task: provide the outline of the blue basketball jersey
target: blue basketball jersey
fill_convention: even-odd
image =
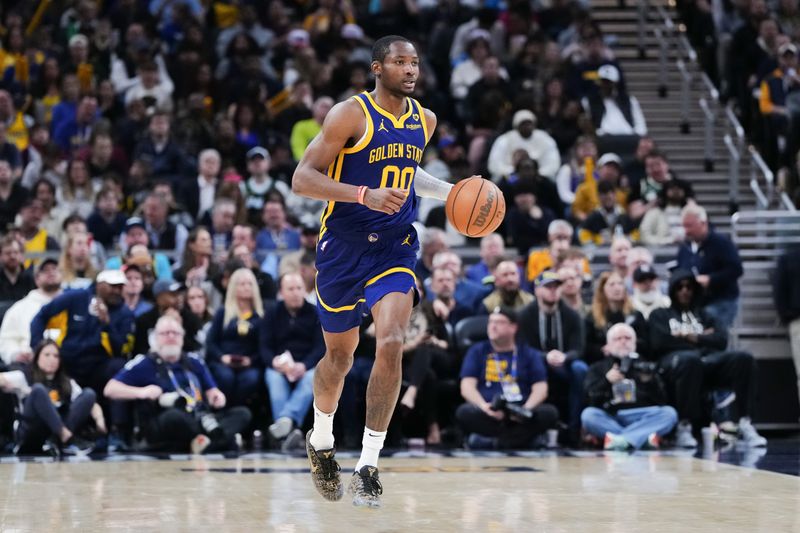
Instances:
[[[428,137],[423,107],[413,98],[406,98],[406,111],[399,119],[377,105],[369,93],[365,92],[353,97],[363,109],[366,119],[365,134],[351,147],[343,148],[328,169],[328,175],[334,180],[358,186],[365,185],[370,188],[395,187],[408,190],[407,198],[400,211],[392,215],[372,210],[357,203],[329,202],[321,218],[321,236],[329,229],[336,233],[381,231],[414,223],[417,215],[417,198],[414,191],[413,179],[418,165],[421,161]]]

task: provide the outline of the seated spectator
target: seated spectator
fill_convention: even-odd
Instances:
[[[631,293],[633,289],[633,281],[632,276],[635,270],[642,266],[654,266],[654,257],[651,251],[647,248],[643,246],[634,246],[636,247],[631,247],[626,256],[626,287],[629,293]]]
[[[432,305],[424,296],[424,286],[417,279],[417,287],[421,295],[421,303],[413,308],[403,346],[403,384],[398,407],[404,423],[421,417],[426,432],[425,441],[427,445],[441,445],[441,436],[439,423],[440,401],[442,380],[453,378],[457,370],[454,366],[455,359],[450,352],[449,334],[444,321],[435,315]]]
[[[162,178],[153,182],[152,187],[152,192],[162,196],[167,206],[167,221],[177,227],[181,225],[188,229],[194,227],[197,222],[193,215],[189,214],[183,204],[177,201],[173,192],[173,185],[167,180]],[[217,198],[215,204],[223,198],[221,185],[217,192]],[[201,219],[201,223],[206,224],[207,217],[205,216]]]
[[[260,341],[260,352],[265,370],[264,378],[270,398],[273,421],[269,428],[270,435],[277,440],[282,440],[282,449],[286,451],[305,447],[304,433],[300,430],[312,404],[314,368],[325,353],[325,345],[315,307],[305,301],[305,286],[299,274],[289,273],[280,278],[280,300],[268,311],[261,325]]]
[[[434,268],[433,263],[433,259],[439,252],[448,250],[448,246],[445,233],[441,228],[426,227],[420,236],[420,252],[415,271],[415,276],[422,281],[427,281],[431,274]]]
[[[101,270],[106,262],[106,252],[104,247],[95,241],[88,231],[85,220],[77,214],[73,214],[64,219],[61,234],[62,235],[61,242],[62,246],[66,246],[66,240],[77,235],[89,235],[89,255],[90,261],[95,270]]]
[[[454,298],[464,306],[475,312],[481,309],[483,298],[492,290],[491,288],[474,282],[463,277],[463,266],[462,261],[459,255],[450,251],[441,251],[433,258],[433,265],[434,269],[441,267],[450,269],[454,273],[456,282],[454,294]]]
[[[517,342],[516,337],[519,326],[516,313],[511,309],[499,308],[490,313],[487,329],[488,340],[473,345],[466,354],[461,371],[461,393],[466,402],[456,410],[456,420],[468,436],[467,443],[471,448],[531,448],[533,438],[556,426],[558,413],[555,407],[545,402],[548,396],[547,375],[540,352],[523,343]],[[503,403],[516,407],[515,412],[503,407]]]
[[[146,135],[138,141],[133,152],[132,159],[137,160],[142,159],[148,162],[153,178],[168,179],[173,185],[178,185],[184,176],[191,175],[191,168],[183,151],[172,136],[170,130],[170,117],[162,111],[157,111],[149,117],[148,127]]]
[[[24,240],[24,253],[31,254],[54,251],[60,251],[60,244],[42,227],[43,215],[43,210],[41,201],[37,199],[29,197],[23,200],[19,213],[19,230],[20,234]],[[35,262],[32,258],[25,261],[26,267]]]
[[[167,198],[157,192],[152,192],[146,198],[142,205],[142,219],[144,223],[144,228],[148,236],[148,247],[153,250],[168,250],[173,251],[178,262],[182,256],[186,247],[188,232],[187,228],[181,224],[174,224],[168,220],[169,208]]]
[[[185,308],[191,313],[192,317],[199,320],[200,328],[195,336],[199,346],[198,352],[205,358],[205,340],[213,318],[212,310],[210,304],[208,293],[201,287],[195,286],[187,288],[186,295],[186,304]]]
[[[677,257],[678,267],[695,273],[695,279],[704,289],[702,297],[705,310],[716,318],[719,327],[726,330],[732,326],[738,311],[739,295],[738,278],[743,275],[742,262],[735,244],[728,237],[710,229],[705,209],[695,204],[689,204],[682,210],[682,220],[687,240],[679,247]]]
[[[152,291],[154,302],[154,307],[137,317],[135,331],[136,331],[133,354],[146,354],[150,348],[151,336],[158,320],[161,316],[170,315],[180,321],[185,333],[183,344],[186,352],[195,352],[201,348],[201,344],[196,336],[201,328],[200,320],[190,312],[187,305],[185,305],[182,293],[186,288],[179,283],[171,280],[157,280],[152,287]]]
[[[567,262],[563,264],[557,269],[557,273],[561,282],[561,300],[570,308],[578,313],[581,318],[584,318],[587,314],[591,312],[591,306],[585,303],[582,296],[582,289],[584,276],[579,266]]]
[[[172,270],[167,256],[161,252],[156,252],[151,255],[148,249],[149,236],[146,230],[144,221],[138,217],[130,217],[125,223],[125,231],[121,238],[122,249],[126,251],[124,257],[118,256],[110,258],[106,263],[106,269],[120,269],[123,263],[134,263],[142,269],[148,269],[156,279],[173,280]],[[146,278],[147,272],[143,272]]]
[[[152,349],[145,355],[139,355],[109,381],[103,392],[106,397],[117,400],[141,400],[140,410],[144,436],[151,447],[168,451],[200,453],[236,449],[235,435],[242,432],[250,424],[251,414],[246,407],[234,407],[226,409],[227,399],[217,386],[205,363],[201,359],[183,352],[183,329],[178,320],[170,316],[163,316],[157,321]]]
[[[459,300],[456,294],[456,275],[451,268],[440,266],[435,267],[430,279],[429,299],[432,299],[432,303],[434,314],[438,317],[454,326],[462,319],[474,315],[473,307]]]
[[[8,226],[14,223],[15,218],[28,194],[28,192],[13,175],[13,170],[9,161],[4,159],[0,159],[0,228],[4,229]]]
[[[570,440],[576,440],[580,427],[580,415],[583,404],[583,383],[588,367],[583,360],[584,340],[580,316],[560,299],[560,278],[555,272],[548,270],[540,274],[535,283],[535,294],[536,300],[519,312],[519,320],[520,328],[525,340],[530,346],[544,354],[547,365],[547,373],[551,396],[570,427]]]
[[[276,283],[268,273],[261,271],[259,265],[255,260],[253,254],[246,244],[239,244],[231,249],[231,259],[241,262],[241,267],[250,269],[256,278],[259,291],[263,301],[275,300],[277,293]],[[301,267],[298,261],[297,269],[290,272],[299,272]]]
[[[630,215],[634,218],[640,218],[659,203],[659,198],[664,190],[666,184],[673,183],[683,189],[683,198],[686,200],[695,198],[692,185],[687,181],[678,178],[670,168],[665,154],[653,150],[645,158],[646,177],[639,182],[638,188],[632,188],[628,198]]]
[[[597,147],[594,141],[591,137],[581,137],[576,142],[572,150],[573,155],[571,159],[568,163],[563,164],[555,176],[555,180],[560,200],[567,206],[571,206],[575,200],[575,194],[580,184],[587,180],[587,174],[592,174],[594,171],[594,163],[597,158]]]
[[[106,179],[113,179],[117,180],[127,174],[128,169],[127,154],[120,148],[115,147],[113,140],[110,134],[103,130],[97,130],[93,132],[90,149],[83,150],[78,156],[87,163],[90,179],[94,181],[102,181]]]
[[[615,201],[620,206],[626,209],[628,192],[622,185],[624,179],[622,173],[622,159],[615,153],[606,153],[597,160],[597,175],[599,179],[595,180],[594,174],[587,173],[586,180],[578,186],[571,211],[573,218],[579,222],[583,222],[592,212],[600,206],[599,193],[598,189],[599,183],[606,182],[612,183],[615,188]]]
[[[463,101],[459,100],[457,110],[470,129],[472,138],[471,148],[474,148],[480,137],[489,137],[507,117],[506,113],[497,111],[511,108],[514,95],[514,91],[507,74],[498,57],[490,55],[482,61],[480,68],[480,78],[470,85],[466,97]],[[456,66],[457,70],[463,63]],[[485,138],[484,143],[489,140]]]
[[[189,234],[186,246],[183,253],[183,257],[178,268],[173,271],[173,277],[180,282],[184,282],[188,285],[199,285],[205,283],[211,283],[220,272],[220,268],[213,258],[212,238],[208,230],[202,226],[196,226]]]
[[[512,121],[512,129],[501,135],[494,141],[489,154],[488,167],[494,181],[498,182],[503,176],[508,177],[514,172],[514,154],[519,150],[525,150],[529,157],[537,162],[540,175],[553,179],[561,164],[559,151],[555,141],[545,131],[536,129],[536,117],[532,111],[525,109],[515,112]]]
[[[66,154],[72,154],[87,146],[99,118],[97,111],[98,104],[96,97],[90,94],[84,94],[78,103],[74,117],[66,120],[53,129],[53,140],[61,149]]]
[[[559,197],[557,189],[552,179],[545,178],[539,172],[537,162],[529,157],[525,150],[519,149],[514,157],[515,172],[506,178],[502,179],[498,185],[506,196],[506,198],[512,198],[518,185],[524,183],[531,187],[539,205],[546,206],[559,218],[563,215],[564,207]]]
[[[573,239],[573,227],[566,220],[554,220],[548,227],[548,238],[549,246],[546,248],[534,250],[528,255],[526,273],[528,282],[532,283],[542,272],[555,266],[556,261],[561,253],[569,248]],[[584,274],[590,276],[591,272],[588,260],[584,259],[582,269]]]
[[[450,77],[450,91],[453,98],[458,101],[465,99],[471,86],[480,80],[484,61],[491,56],[490,40],[492,36],[485,30],[476,27],[467,36],[466,46],[467,58],[455,65]],[[500,67],[500,77],[508,79],[508,74],[505,69]]]
[[[279,265],[279,275],[281,276],[287,273],[299,271],[301,259],[307,253],[316,254],[317,243],[320,230],[318,222],[310,225],[303,225],[300,231],[300,249],[285,254],[281,257]]]
[[[163,112],[167,113],[171,112],[173,108],[172,95],[174,88],[174,84],[168,76],[161,78],[158,64],[152,60],[142,62],[138,66],[138,79],[125,93],[125,101],[126,105],[135,100],[142,100],[149,104],[147,107],[148,115],[157,112]]]
[[[335,103],[333,99],[327,96],[323,96],[316,99],[312,107],[312,118],[296,122],[292,128],[290,140],[292,149],[292,155],[295,161],[300,161],[307,147],[314,138],[321,130],[322,124],[328,113]]]
[[[800,88],[800,77],[797,73],[798,66],[797,47],[790,42],[780,46],[778,50],[778,67],[770,73],[761,81],[759,96],[759,112],[765,116],[775,137],[775,145],[779,154],[784,155],[788,149],[796,148],[796,142],[792,141],[791,136],[796,132],[798,121],[800,117],[800,106],[797,102],[797,92]]]
[[[646,211],[639,227],[640,241],[647,246],[657,246],[670,245],[682,242],[686,238],[682,223],[681,211],[690,199],[686,197],[686,190],[678,181],[670,180],[665,183],[655,205]]]
[[[86,221],[87,229],[91,233],[93,240],[97,242],[107,250],[115,248],[117,240],[124,230],[126,223],[126,217],[124,213],[120,212],[119,207],[121,200],[118,192],[115,188],[107,187],[103,187],[98,193],[95,202],[95,208]]]
[[[232,231],[236,223],[237,211],[237,204],[235,200],[218,194],[217,198],[214,203],[214,207],[206,213],[203,224],[208,230],[212,238],[215,260],[218,262],[222,262],[230,252],[232,239]],[[231,190],[238,192],[238,186],[234,186]],[[220,189],[220,193],[222,193],[226,182]],[[237,185],[232,183],[226,183],[229,185]]]
[[[124,364],[133,344],[134,322],[133,314],[124,304],[121,291],[128,280],[120,270],[104,270],[97,275],[94,285],[84,289],[67,291],[43,306],[33,319],[30,326],[32,347],[37,346],[46,336],[50,338],[50,329],[55,329],[61,344],[61,355],[66,372],[83,387],[89,387],[95,390],[103,390],[106,383]]]
[[[67,214],[56,204],[56,188],[54,184],[46,178],[40,178],[31,186],[31,196],[40,202],[42,210],[42,221],[40,225],[56,242],[61,241],[62,225]],[[19,205],[23,205],[21,201]]]
[[[588,433],[603,440],[604,450],[625,451],[631,449],[659,449],[662,436],[671,432],[677,422],[677,413],[673,407],[666,405],[666,392],[656,365],[650,361],[640,357],[636,350],[637,336],[633,328],[626,324],[617,324],[608,329],[606,342],[607,352],[604,358],[592,364],[586,378],[586,389],[589,406],[584,409],[581,415],[582,425]]]
[[[66,245],[61,254],[59,261],[59,268],[62,272],[62,284],[65,289],[82,289],[91,285],[97,275],[97,271],[92,263],[90,255],[90,236],[86,233],[76,233],[68,235]]]
[[[276,278],[278,270],[278,258],[273,252],[277,251],[296,250],[300,249],[300,232],[290,226],[287,221],[285,207],[279,200],[269,200],[264,203],[262,218],[265,227],[256,235],[256,245],[259,252],[268,252],[261,269]]]
[[[30,291],[25,297],[18,300],[6,311],[0,326],[0,355],[8,366],[14,363],[27,364],[32,361],[33,353],[30,340],[30,325],[32,320],[42,307],[61,293],[61,273],[57,266],[57,261],[52,258],[45,258],[35,268],[34,280],[36,288]]]
[[[623,174],[628,178],[632,193],[633,194],[640,190],[640,185],[645,179],[647,175],[646,164],[646,157],[655,150],[655,144],[653,138],[646,136],[640,137],[634,154],[632,159],[627,161],[623,169]]]
[[[221,166],[221,158],[219,152],[214,149],[204,149],[198,156],[198,174],[196,178],[183,181],[181,185],[180,195],[183,204],[191,217],[196,221],[200,221],[206,213],[214,207],[219,183],[219,177]]]
[[[619,70],[614,65],[606,64],[597,69],[599,92],[595,94],[591,94],[583,98],[582,105],[589,114],[598,136],[643,136],[647,134],[647,128],[644,117],[636,97],[628,95],[619,85],[621,78]]]
[[[618,274],[624,280],[628,278],[629,272],[628,255],[632,249],[632,245],[629,239],[623,236],[615,236],[612,241],[609,250],[608,260],[612,271]]]
[[[646,321],[654,310],[669,307],[671,303],[670,298],[662,293],[658,275],[651,265],[641,265],[634,270],[632,275],[633,287],[633,292],[631,298],[631,302],[635,310],[642,314],[643,317]]]
[[[485,284],[488,278],[491,279],[491,270],[489,266],[490,263],[502,258],[505,254],[505,244],[502,236],[498,232],[482,237],[480,243],[480,261],[467,267],[465,274],[465,278],[478,283]]]
[[[579,232],[579,240],[583,245],[591,243],[597,245],[609,244],[614,236],[625,235],[635,240],[638,239],[638,230],[636,222],[629,217],[625,209],[617,203],[618,194],[616,185],[608,181],[600,181],[597,186],[599,205],[582,223]]]
[[[248,214],[248,222],[257,227],[264,226],[263,215],[267,201],[274,198],[273,193],[280,194],[284,206],[291,193],[290,189],[287,184],[276,179],[269,175],[271,160],[270,154],[265,148],[258,146],[249,150],[246,154],[249,177],[241,185]]]
[[[690,271],[679,269],[673,272],[669,285],[670,307],[656,310],[651,313],[649,321],[650,342],[654,356],[658,357],[664,370],[672,405],[676,406],[680,421],[676,437],[676,446],[695,448],[698,443],[692,434],[692,428],[706,424],[710,414],[704,408],[704,394],[711,390],[720,389],[733,390],[735,397],[732,412],[738,412],[739,418],[738,428],[734,429],[725,424],[719,424],[722,428],[729,427],[746,446],[766,446],[766,440],[757,433],[750,420],[754,408],[757,382],[757,366],[752,354],[740,351],[724,351],[728,340],[727,330],[716,318],[701,307],[703,288]]]
[[[251,400],[259,389],[263,367],[259,354],[259,334],[264,314],[263,306],[254,276],[250,270],[242,268],[234,272],[228,283],[224,306],[215,313],[206,341],[206,358],[212,373],[222,389],[231,399],[231,404],[240,405]]]
[[[536,184],[530,180],[518,180],[513,187],[513,204],[509,210],[507,223],[509,235],[521,256],[526,257],[531,248],[544,244],[547,240],[547,230],[551,222],[555,219],[556,215],[549,207],[540,203],[540,197],[536,194],[537,188]]]
[[[61,355],[57,343],[51,339],[40,343],[35,349],[30,369],[26,373],[26,384],[16,392],[20,398],[24,398],[21,421],[15,454],[41,454],[46,441],[52,441],[57,448],[54,452],[72,455],[86,455],[92,451],[94,444],[81,438],[76,435],[86,428],[91,417],[99,434],[107,434],[107,428],[102,410],[96,402],[96,393],[90,388],[81,388],[67,373],[61,363]]]
[[[534,300],[534,296],[530,293],[520,288],[520,275],[518,266],[514,261],[506,260],[500,262],[494,270],[493,278],[495,290],[482,300],[485,312],[490,313],[498,306],[508,307],[517,311],[529,304]]]
[[[606,344],[606,335],[610,327],[618,323],[625,323],[637,330],[637,353],[647,353],[647,325],[642,315],[634,309],[625,287],[624,279],[615,272],[604,272],[598,278],[593,296],[591,313],[587,314],[585,321],[585,331],[586,339],[585,343],[584,360],[591,364],[603,358],[608,348]]]
[[[543,98],[539,115],[543,129],[554,138],[562,154],[566,154],[575,143],[582,132],[579,119],[582,109],[579,102],[566,96],[564,88],[564,80],[560,77],[552,77],[545,82],[543,89]],[[552,46],[549,42],[547,46]]]
[[[15,236],[7,233],[0,242],[0,294],[3,300],[14,301],[22,300],[35,286],[34,277],[30,271],[25,269],[23,264],[24,254],[23,247]]]
[[[22,177],[23,170],[20,152],[15,144],[7,139],[7,126],[4,122],[0,122],[0,160],[8,161],[12,170],[13,177],[18,179]]]
[[[123,297],[125,304],[133,313],[135,318],[137,318],[154,308],[153,304],[143,298],[142,293],[144,289],[144,280],[141,269],[135,264],[127,264],[123,270],[127,279],[127,282],[123,289]]]

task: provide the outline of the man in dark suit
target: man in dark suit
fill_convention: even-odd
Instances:
[[[221,164],[220,153],[214,149],[207,149],[200,152],[198,159],[198,175],[196,179],[186,181],[182,183],[180,194],[181,203],[185,206],[189,214],[196,220],[201,220],[204,214],[213,207],[218,185],[218,177]]]

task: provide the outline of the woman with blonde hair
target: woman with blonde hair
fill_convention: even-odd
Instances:
[[[56,202],[65,213],[78,213],[85,221],[92,213],[95,206],[95,197],[100,187],[92,182],[89,172],[88,164],[80,159],[73,159],[68,164],[62,187],[58,188],[56,192]]]
[[[589,365],[603,358],[607,354],[606,343],[606,335],[609,328],[613,325],[619,323],[625,323],[633,327],[637,335],[637,352],[644,357],[648,357],[647,342],[647,331],[646,322],[641,314],[633,308],[632,302],[626,288],[624,279],[618,272],[608,271],[602,273],[597,280],[590,311],[587,315],[585,321],[586,344],[584,358]]]
[[[260,323],[264,315],[264,309],[253,271],[241,267],[233,273],[228,283],[223,307],[217,310],[212,321],[206,340],[206,360],[219,387],[231,401],[231,405],[242,405],[253,397],[258,390],[263,372],[263,364],[259,357],[259,337]]]
[[[91,254],[91,238],[88,233],[78,232],[67,234],[66,244],[59,259],[59,268],[62,273],[62,287],[66,289],[79,289],[88,287],[94,280],[98,271],[93,264]]]

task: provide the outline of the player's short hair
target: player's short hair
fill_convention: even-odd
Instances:
[[[389,35],[380,38],[374,43],[372,51],[372,61],[376,61],[380,63],[383,63],[387,54],[389,53],[389,49],[392,43],[397,42],[405,42],[414,46],[412,42],[407,38],[397,35]]]

